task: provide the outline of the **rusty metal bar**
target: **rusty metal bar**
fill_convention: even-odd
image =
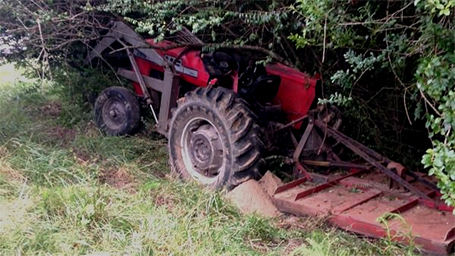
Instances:
[[[412,200],[390,211],[390,213],[395,213],[400,214],[411,209],[419,204],[419,200],[417,199],[413,199],[415,200]]]
[[[328,188],[336,185],[342,180],[349,177],[359,175],[365,172],[366,170],[364,169],[362,170],[356,171],[349,174],[335,179],[326,183],[324,183],[314,187],[298,193],[295,198],[294,201],[298,200],[307,196],[318,192]]]
[[[319,128],[325,130],[329,135],[338,140],[355,153],[371,164],[374,167],[383,172],[398,183],[413,193],[421,198],[431,201],[434,201],[424,193],[413,186],[394,172],[388,169],[381,164],[376,161],[373,157],[369,155],[369,153],[362,151],[362,148],[366,148],[365,146],[361,147],[358,147],[354,144],[361,144],[357,142],[355,143],[352,142],[353,140],[337,131],[325,126],[322,122],[316,120],[315,123]]]
[[[303,172],[304,175],[309,179],[311,179],[311,177],[308,173],[299,162],[299,159],[304,147],[307,142],[310,135],[314,127],[314,117],[309,115],[308,120],[308,126],[307,126],[305,131],[301,138],[299,143],[293,155],[293,160],[295,165],[299,171]]]
[[[379,161],[384,162],[387,164],[391,161],[390,160],[384,156],[383,156],[372,149],[367,147],[360,143],[347,136],[346,135],[335,130],[330,127],[329,127],[322,122],[318,120],[314,121],[318,127],[324,131],[326,128],[334,133],[336,132],[337,137],[341,138],[346,141],[350,142],[352,144],[356,147],[365,152],[369,155],[375,158]]]
[[[357,200],[353,203],[349,205],[345,206],[342,205],[341,207],[338,206],[333,209],[332,212],[334,214],[339,214],[343,212],[347,211],[357,206],[365,203],[383,194],[383,192],[379,190],[373,190],[367,191],[365,193],[361,199],[362,200]]]
[[[158,123],[158,119],[154,109],[153,109],[152,105],[152,101],[150,95],[143,77],[139,69],[136,61],[133,55],[129,49],[126,49],[127,54],[138,81],[141,88],[142,92],[145,97],[146,104],[149,106],[155,121],[157,125]]]
[[[406,171],[405,174],[410,176],[416,180],[416,181],[421,183],[425,185],[434,190],[439,191],[439,189],[436,184],[433,183],[425,179],[423,179],[418,175],[411,171]]]
[[[275,196],[277,194],[283,192],[287,190],[298,186],[308,181],[307,177],[303,177],[303,178],[298,179],[291,182],[278,187],[276,189],[274,193]]]
[[[309,136],[313,129],[314,125],[314,119],[311,117],[309,117],[308,125],[304,133],[301,138],[297,147],[293,155],[293,158],[294,162],[298,162],[299,160],[300,155],[309,137]]]
[[[411,209],[421,203],[421,199],[420,201],[418,197],[398,207],[393,210],[389,211],[391,213],[398,213],[400,214]],[[445,209],[442,209],[439,205],[433,204],[434,207],[430,207],[433,205],[427,205],[427,207],[436,209],[443,211],[445,211]],[[432,197],[436,196],[436,191],[431,191],[427,193],[427,196]],[[453,211],[453,207],[451,210],[447,210],[449,211]]]
[[[316,166],[327,167],[339,167],[344,168],[363,169],[368,169],[369,167],[370,166],[360,164],[356,164],[342,161],[336,161],[332,162],[328,161],[323,161],[307,160],[303,160],[302,163],[306,165]]]
[[[308,115],[305,115],[297,119],[292,121],[276,130],[276,132],[277,132],[290,127],[295,124],[302,121],[307,118],[308,118]]]

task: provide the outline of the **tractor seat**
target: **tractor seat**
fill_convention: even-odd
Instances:
[[[272,75],[261,75],[255,80],[249,89],[244,96],[245,99],[249,99],[253,97],[260,103],[263,104],[271,101],[276,95],[278,91],[281,80],[280,76]]]

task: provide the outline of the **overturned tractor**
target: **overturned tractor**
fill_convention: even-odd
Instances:
[[[438,254],[452,253],[455,239],[455,218],[452,214],[453,208],[446,205],[440,200],[440,194],[433,180],[421,173],[415,173],[347,136],[340,132],[341,114],[335,107],[320,106],[316,104],[319,78],[301,72],[282,63],[276,59],[264,65],[258,63],[267,56],[260,49],[222,48],[207,53],[202,51],[202,41],[187,31],[183,31],[181,37],[187,42],[186,47],[170,41],[156,42],[152,39],[144,39],[123,22],[115,22],[105,36],[87,55],[86,62],[112,61],[112,50],[119,56],[112,65],[124,67],[117,70],[117,74],[132,81],[134,92],[122,87],[110,87],[103,91],[97,99],[95,110],[96,123],[106,134],[113,135],[133,134],[140,126],[141,108],[149,109],[157,124],[157,131],[167,136],[171,169],[182,177],[216,189],[224,187],[234,187],[247,180],[260,178],[266,168],[264,158],[272,154],[284,156],[293,167],[295,180],[278,187],[271,197],[279,210],[299,215],[324,215],[333,224],[344,229],[372,237],[384,237],[390,235],[396,240],[406,243],[412,241],[426,251]],[[338,152],[340,148],[348,149],[363,160],[354,162],[341,160]],[[400,220],[390,218],[387,230],[376,220],[388,214],[402,214]],[[328,168],[338,170],[325,176],[308,170]]]

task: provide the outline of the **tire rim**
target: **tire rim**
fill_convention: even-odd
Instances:
[[[198,117],[190,120],[184,127],[181,140],[183,162],[188,173],[197,181],[205,185],[214,183],[217,179],[221,169],[224,168],[225,164],[224,151],[221,139],[220,133],[216,127],[208,120],[204,118]]]
[[[104,105],[102,109],[102,116],[105,124],[111,129],[117,129],[121,127],[126,121],[126,109],[124,104],[120,100],[113,98],[109,98]]]

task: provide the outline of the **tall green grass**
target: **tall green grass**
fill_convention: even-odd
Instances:
[[[371,242],[321,225],[314,225],[315,220],[292,221],[288,218],[267,219],[256,216],[244,216],[224,198],[224,192],[209,191],[188,183],[184,183],[171,177],[167,163],[166,140],[158,135],[145,132],[133,137],[107,137],[101,134],[90,119],[92,112],[89,105],[78,105],[68,99],[67,95],[61,95],[63,85],[24,78],[10,65],[0,67],[1,82],[0,87],[0,255],[100,255],[108,253],[114,255],[396,255],[408,252],[386,241]]]

